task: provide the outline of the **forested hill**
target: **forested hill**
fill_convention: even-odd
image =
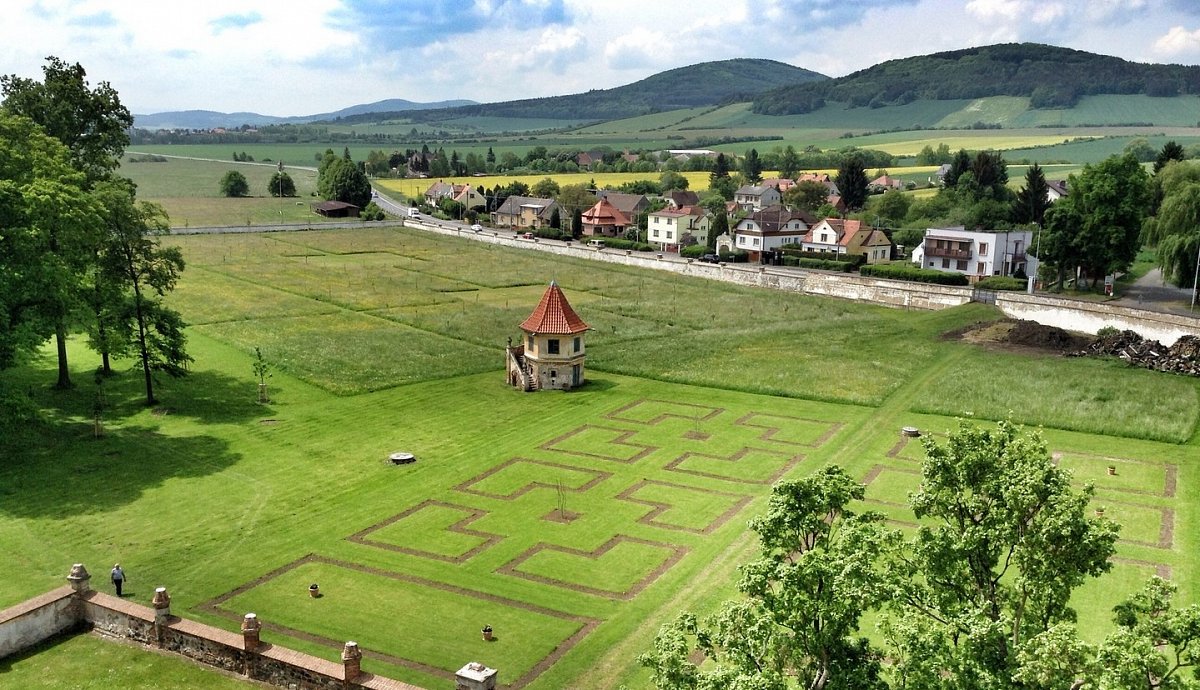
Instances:
[[[827,102],[840,102],[855,107],[879,107],[909,103],[916,100],[944,100],[1007,96],[1029,96],[1033,108],[1072,107],[1081,96],[1101,94],[1142,94],[1165,97],[1200,93],[1200,66],[1190,66],[1134,63],[1115,57],[1041,44],[1022,43],[986,46],[889,61],[839,78],[807,84],[785,86],[755,97],[752,110],[761,114],[800,114],[821,108]]]
[[[605,120],[636,116],[652,112],[719,104],[736,100],[748,101],[765,91],[782,86],[829,79],[824,75],[776,61],[763,59],[733,59],[696,64],[656,74],[634,83],[610,89],[594,90],[579,94],[474,105],[448,109],[396,113],[395,116],[420,121],[434,121],[457,117],[478,116],[591,120]],[[378,112],[341,118],[343,123],[378,121],[393,114]]]

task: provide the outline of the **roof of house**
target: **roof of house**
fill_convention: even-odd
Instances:
[[[556,205],[556,201],[548,198],[530,197],[512,195],[506,198],[503,204],[498,207],[495,212],[498,214],[511,215],[519,215],[521,207],[535,206],[539,207],[538,215],[548,212],[551,212]]]
[[[760,181],[760,186],[775,188],[782,192],[796,185],[796,181],[789,178],[767,178]]]
[[[858,220],[851,220],[835,218],[828,218],[823,220],[815,226],[810,228],[803,241],[810,243],[814,243],[814,233],[821,223],[827,224],[837,235],[837,244],[848,247],[856,233],[863,229],[862,221]]]
[[[800,220],[806,228],[816,222],[815,218],[805,210],[792,211],[781,205],[772,205],[749,215],[738,222],[734,229],[749,231],[741,226],[748,221],[753,221],[758,227],[755,231],[763,233],[793,233],[804,230],[804,228],[799,229],[787,228],[786,225],[793,220]]]
[[[675,206],[678,207],[699,204],[699,196],[695,191],[687,190],[670,190],[663,195]]]
[[[1069,195],[1068,184],[1066,180],[1046,180],[1046,184],[1048,188],[1058,194],[1060,197]]]
[[[522,330],[531,333],[569,335],[586,331],[590,328],[576,313],[555,281],[552,281],[531,314],[520,326]]]
[[[746,185],[739,188],[736,192],[737,195],[748,196],[760,196],[769,190],[776,191],[774,187],[770,187],[759,185]]]
[[[329,211],[347,209],[358,209],[358,206],[345,202],[334,200],[329,200],[316,204],[313,208],[319,211]]]
[[[639,207],[645,207],[647,200],[644,194],[634,194],[615,192],[604,190],[599,190],[597,194],[601,199],[605,199],[613,206],[624,214],[631,214],[638,210]]]
[[[581,221],[586,224],[593,225],[605,225],[626,226],[631,223],[624,214],[606,198],[602,198],[586,211],[581,214]]]

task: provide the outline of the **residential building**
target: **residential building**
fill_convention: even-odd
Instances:
[[[687,206],[696,206],[699,202],[699,196],[696,192],[688,190],[669,190],[664,193],[663,197],[667,202],[669,207],[678,209]]]
[[[758,185],[765,187],[772,187],[778,190],[781,194],[796,185],[796,181],[789,178],[768,178],[761,181]]]
[[[747,212],[756,212],[773,205],[781,203],[781,194],[779,190],[773,187],[768,187],[760,185],[747,185],[740,188],[735,192],[734,201],[741,210]]]
[[[439,181],[429,187],[424,196],[426,203],[436,206],[441,199],[448,198],[463,204],[468,209],[486,205],[486,198],[470,184],[456,184]]]
[[[491,214],[492,223],[500,227],[507,226],[517,228],[537,228],[549,227],[554,210],[558,208],[556,200],[544,198],[517,196],[508,196],[503,203]]]
[[[1047,201],[1054,202],[1061,198],[1065,197],[1069,195],[1068,184],[1067,180],[1046,180],[1047,188]]]
[[[631,225],[630,219],[606,199],[601,199],[581,214],[582,234],[586,236],[603,237],[615,237],[623,235],[627,227]]]
[[[644,194],[632,194],[616,192],[605,190],[597,190],[597,198],[606,200],[632,222],[634,222],[648,211],[649,201]]]
[[[791,211],[781,205],[777,204],[753,213],[737,222],[733,229],[734,249],[747,251],[751,261],[758,261],[763,251],[777,249],[786,244],[800,244],[812,225],[816,223],[816,219],[804,211]]]
[[[864,255],[869,264],[889,260],[892,252],[892,242],[883,231],[873,228],[859,220],[848,220],[837,218],[827,218],[814,225],[799,244],[804,251],[818,252],[845,255]]]
[[[804,173],[796,178],[796,183],[810,181],[817,182],[825,186],[829,191],[829,195],[839,195],[840,191],[835,182],[830,175],[822,173]]]
[[[697,206],[686,206],[680,209],[666,208],[649,213],[647,217],[647,242],[659,244],[664,251],[677,251],[686,234],[690,235],[699,244],[707,244],[709,230],[712,218],[705,209]]]
[[[903,181],[897,178],[885,174],[876,178],[869,183],[869,187],[876,190],[903,190],[905,186]]]
[[[1032,231],[987,232],[979,230],[969,231],[961,226],[927,229],[922,243],[913,250],[911,259],[914,263],[924,268],[964,274],[973,281],[990,276],[1010,276],[1019,272],[1025,275],[1032,275],[1036,272],[1037,258],[1025,254],[1033,237]]]

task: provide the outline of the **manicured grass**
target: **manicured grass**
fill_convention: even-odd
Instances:
[[[347,638],[364,644],[366,669],[432,688],[468,660],[501,667],[502,681],[541,689],[645,687],[646,677],[632,660],[682,607],[706,609],[725,596],[755,541],[745,522],[762,509],[771,482],[835,462],[862,479],[883,464],[864,505],[901,522],[913,518],[902,504],[918,478],[920,444],[897,447],[899,427],[910,424],[936,434],[954,426],[954,415],[1005,416],[1044,424],[1048,446],[1066,467],[1097,486],[1096,505],[1127,524],[1112,584],[1087,588],[1077,598],[1082,620],[1101,630],[1111,618],[1108,609],[1157,567],[1168,568],[1187,598],[1195,599],[1197,539],[1196,382],[1093,361],[994,352],[937,336],[996,313],[979,305],[934,313],[910,312],[748,288],[437,237],[410,230],[376,229],[262,235],[174,237],[191,264],[173,301],[191,323],[189,348],[196,360],[188,380],[161,380],[157,408],[141,406],[139,377],[126,360],[106,384],[106,436],[92,438],[95,356],[71,341],[76,391],[52,392],[52,352],[4,375],[5,383],[32,396],[48,421],[10,430],[0,441],[0,552],[17,554],[0,586],[0,608],[56,586],[74,561],[96,569],[118,560],[128,569],[133,600],[146,604],[155,585],[169,586],[177,613],[232,630],[247,609],[262,615],[270,641],[334,660]],[[504,386],[502,347],[552,278],[595,330],[588,335],[588,385],[570,393],[523,394]],[[275,367],[268,405],[256,404],[250,354],[257,345]],[[1172,545],[1159,546],[1166,509],[1174,511]],[[386,457],[399,449],[416,454],[416,464],[393,466]],[[483,623],[496,628],[497,643],[479,640]],[[325,597],[308,598],[309,583],[319,582]],[[973,385],[993,376],[1005,385]],[[531,670],[555,653],[544,672]]]

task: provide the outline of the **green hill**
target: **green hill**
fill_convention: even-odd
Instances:
[[[1041,44],[1023,43],[993,45],[888,61],[837,79],[786,86],[762,94],[754,99],[753,109],[756,113],[774,115],[813,112],[833,101],[851,107],[878,107],[902,105],[920,100],[965,100],[1004,96],[1029,98],[1029,106],[1035,109],[1071,108],[1084,96],[1104,94],[1141,94],[1155,98],[1200,94],[1200,66],[1145,64],[1130,62],[1119,58]]]
[[[391,118],[402,118],[415,122],[428,122],[467,117],[542,118],[594,121],[633,117],[655,112],[714,105],[741,100],[747,102],[763,92],[783,86],[827,80],[824,75],[776,61],[763,59],[734,59],[697,64],[662,72],[634,83],[610,89],[594,90],[579,94],[421,111],[377,112],[340,118],[339,123],[374,122]]]

